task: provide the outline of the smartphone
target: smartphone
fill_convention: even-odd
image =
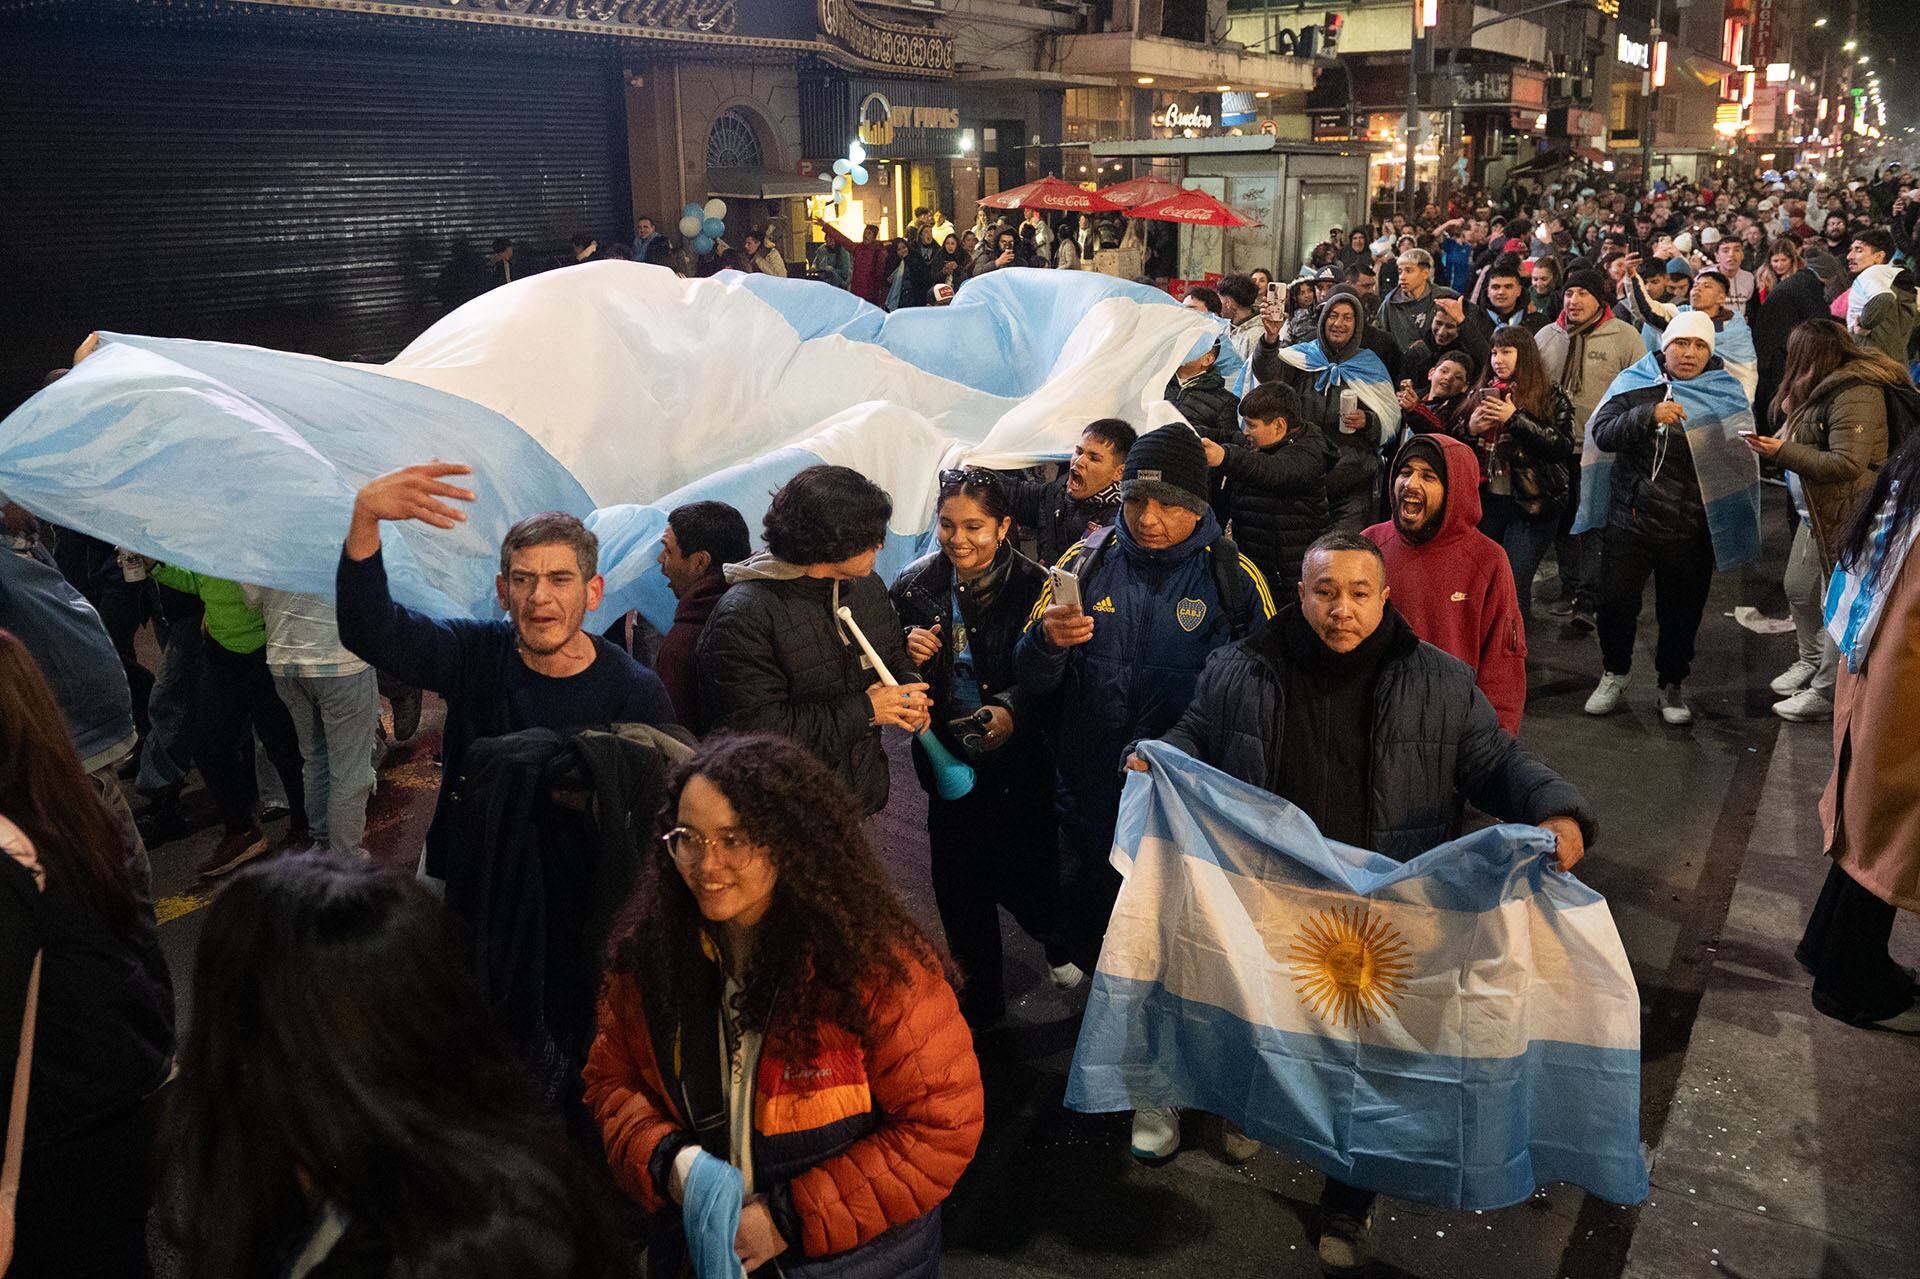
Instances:
[[[1054,603],[1079,608],[1083,607],[1079,581],[1076,574],[1071,571],[1055,566],[1048,569]]]
[[[1282,286],[1276,281],[1270,281],[1266,287],[1265,294],[1267,303],[1271,306],[1278,307],[1283,305]]]

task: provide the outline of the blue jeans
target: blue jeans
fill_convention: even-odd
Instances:
[[[172,626],[148,702],[149,731],[143,745],[136,790],[154,792],[181,787],[192,765],[193,711],[200,671],[203,638],[197,620]]]
[[[334,852],[353,853],[359,850],[365,833],[367,803],[376,782],[373,759],[379,713],[377,674],[370,668],[351,675],[327,676],[274,675],[274,685],[292,718],[303,761],[303,779],[308,822],[316,843]]]
[[[1529,514],[1509,495],[1482,493],[1483,514],[1478,530],[1503,547],[1509,561],[1522,617],[1530,617],[1534,575],[1548,547],[1552,546],[1559,527],[1558,514],[1550,510],[1537,515]]]

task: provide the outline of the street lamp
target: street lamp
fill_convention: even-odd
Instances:
[[[1824,28],[1828,25],[1828,20],[1825,16],[1815,20],[1812,25],[1815,29]]]
[[[1853,39],[1849,39],[1842,45],[1843,51],[1852,52],[1857,48],[1857,40]]]

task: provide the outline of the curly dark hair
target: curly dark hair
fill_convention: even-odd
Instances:
[[[774,494],[763,521],[766,547],[776,558],[796,565],[835,564],[882,544],[893,508],[889,494],[852,468],[834,465],[815,465],[799,472]]]
[[[859,1037],[867,1033],[872,992],[902,980],[903,961],[919,961],[959,984],[950,959],[906,911],[866,838],[860,805],[826,766],[798,744],[773,736],[717,734],[673,772],[664,809],[670,826],[688,780],[702,776],[726,797],[746,835],[767,850],[777,871],[772,902],[760,925],[735,1010],[746,1029],[780,1035],[803,1055],[818,1050],[820,1029],[831,1024]],[[700,986],[704,918],[663,843],[655,842],[615,932],[609,968],[632,976],[650,1025],[659,1025],[677,1018],[680,991]]]

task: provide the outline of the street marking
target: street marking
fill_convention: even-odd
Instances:
[[[157,925],[164,925],[190,914],[206,906],[211,900],[211,895],[186,893],[162,898],[156,903],[155,912]]]

